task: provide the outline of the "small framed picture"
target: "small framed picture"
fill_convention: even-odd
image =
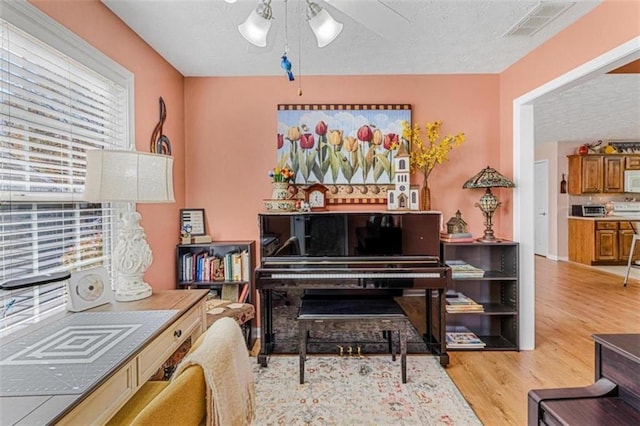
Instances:
[[[189,233],[192,236],[206,235],[205,213],[204,209],[180,209],[181,223],[180,227],[181,231],[188,229],[190,230]]]

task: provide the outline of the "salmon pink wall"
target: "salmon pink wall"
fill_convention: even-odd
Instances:
[[[208,227],[214,240],[245,239],[255,240],[259,236],[257,213],[265,211],[262,200],[270,197],[271,187],[267,172],[276,165],[276,146],[277,104],[285,103],[411,103],[413,121],[423,125],[428,121],[443,120],[443,134],[466,133],[466,141],[450,153],[450,161],[437,166],[430,178],[433,209],[443,211],[445,221],[459,208],[474,234],[480,235],[483,229],[481,211],[472,205],[483,195],[481,190],[462,190],[463,183],[488,164],[495,164],[498,156],[499,119],[498,114],[498,75],[430,75],[426,76],[302,76],[303,97],[297,95],[298,86],[282,77],[185,78],[186,154],[186,207],[206,208]],[[383,206],[362,208],[387,209]],[[422,180],[416,175],[415,182]]]
[[[133,73],[135,77],[135,144],[138,150],[148,152],[152,132],[159,119],[159,97],[163,97],[167,107],[167,118],[162,131],[172,142],[174,161],[174,181],[176,204],[138,205],[137,209],[143,216],[141,223],[145,230],[155,260],[145,275],[145,280],[156,289],[175,288],[175,248],[179,235],[179,210],[184,204],[184,154],[185,150],[184,127],[184,77],[152,49],[116,16],[98,0],[57,0],[53,1],[29,1],[35,6]]]
[[[640,1],[607,0],[569,27],[516,63],[500,75],[500,166],[504,172],[512,174],[513,162],[513,101],[524,94],[640,35]],[[510,235],[512,226],[512,209],[504,209],[496,227],[502,235]],[[506,194],[500,197],[508,206],[510,202],[510,195]]]

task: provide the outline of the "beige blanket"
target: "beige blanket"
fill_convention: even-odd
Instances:
[[[201,345],[184,358],[176,370],[174,377],[178,377],[187,366],[194,364],[200,365],[203,369],[207,386],[207,425],[219,426],[234,426],[249,425],[253,419],[255,412],[255,398],[254,379],[249,357],[239,325],[232,318],[220,318],[208,330]]]

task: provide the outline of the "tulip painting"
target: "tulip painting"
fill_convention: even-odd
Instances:
[[[277,146],[277,162],[290,164],[294,176],[293,183],[306,184],[317,182],[330,185],[389,184],[394,184],[393,159],[403,141],[398,135],[402,134],[402,122],[411,121],[411,110],[409,105],[278,105]]]

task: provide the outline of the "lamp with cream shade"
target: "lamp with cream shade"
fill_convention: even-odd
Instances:
[[[173,158],[166,155],[117,150],[90,150],[86,152],[87,158],[85,188],[83,199],[90,202],[170,203],[175,201],[173,189]],[[130,207],[128,211],[122,214],[123,225],[119,228],[113,256],[114,268],[116,276],[115,299],[119,301],[132,301],[146,298],[152,295],[151,286],[144,281],[143,276],[153,260],[151,249],[147,242],[144,230],[139,223],[141,215]]]

